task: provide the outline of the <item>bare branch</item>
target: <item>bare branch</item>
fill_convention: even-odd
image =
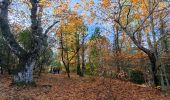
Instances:
[[[127,18],[126,27],[127,27],[129,23],[129,18],[128,20],[130,13],[131,9],[131,5],[130,4],[129,9],[127,14]]]
[[[141,26],[145,25],[144,24],[147,20],[154,12],[155,8],[157,7],[158,3],[154,6],[154,7],[149,13],[147,17],[145,17],[145,18],[142,22],[136,29],[133,33],[134,34],[138,31],[140,30]]]
[[[47,35],[47,34],[50,30],[50,29],[56,25],[59,21],[55,21],[54,23],[47,28],[44,34]]]

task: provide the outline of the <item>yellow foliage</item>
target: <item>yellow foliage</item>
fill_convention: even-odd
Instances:
[[[68,7],[69,3],[67,2],[63,3],[58,3],[61,5],[58,7],[53,9],[53,15],[61,15],[68,10]]]
[[[140,0],[131,0],[133,6],[135,6],[138,2]]]
[[[68,42],[73,41],[74,43],[75,39],[75,33],[77,33],[82,30],[79,29],[81,29],[81,25],[82,27],[84,23],[81,17],[77,15],[78,14],[73,12],[69,14],[66,16],[66,19],[64,19],[61,21],[59,29],[56,31],[56,35],[59,36],[62,34],[60,33],[64,33],[65,34],[64,39],[65,41],[67,38],[67,41],[70,41]],[[83,34],[81,32],[78,34]]]
[[[141,18],[141,14],[135,14],[133,15],[134,19],[140,19]]]
[[[161,10],[168,7],[168,2],[163,1],[158,3],[160,4],[157,6],[159,6],[158,9]]]
[[[149,26],[145,28],[144,27],[144,32],[147,33],[149,33],[151,30]]]
[[[106,7],[110,6],[111,2],[111,0],[102,0],[102,4],[103,8],[108,8]]]
[[[39,0],[39,5],[42,7],[47,7],[51,6],[51,2],[48,0]]]

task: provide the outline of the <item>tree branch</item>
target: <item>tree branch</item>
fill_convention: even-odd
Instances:
[[[156,7],[157,7],[158,3],[153,7],[154,8],[150,11],[152,12],[149,12],[148,16],[146,17],[145,18],[142,22],[136,29],[133,33],[134,34],[138,31],[140,30],[141,26],[143,26],[149,17],[153,14]]]
[[[52,27],[56,25],[59,21],[55,21],[54,23],[47,28],[44,34],[47,35],[47,34]]]
[[[127,32],[126,33],[137,47],[141,50],[145,52],[146,54],[150,54],[152,51],[146,48],[139,43],[135,37],[134,34],[130,34],[132,33],[128,31],[127,28],[128,27],[123,27],[123,26],[119,21],[115,20],[116,23],[120,25],[119,26],[123,29],[123,31]]]

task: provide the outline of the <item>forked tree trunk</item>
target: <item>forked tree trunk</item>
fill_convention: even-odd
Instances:
[[[35,58],[41,53],[41,49],[43,49],[46,44],[45,41],[47,41],[47,37],[46,39],[47,34],[49,31],[58,21],[54,22],[51,26],[48,27],[44,34],[42,33],[43,31],[41,23],[41,17],[43,16],[37,16],[37,14],[42,12],[43,11],[42,7],[39,6],[39,0],[29,0],[29,1],[31,4],[31,12],[30,16],[31,22],[31,29],[32,43],[32,47],[28,50],[26,50],[22,47],[20,45],[15,38],[12,32],[11,33],[8,17],[8,10],[10,3],[11,5],[11,0],[0,0],[0,29],[2,33],[2,35],[5,41],[10,48],[10,51],[14,54],[21,60],[20,63],[22,66],[23,70],[17,71],[18,72],[14,75],[13,82],[24,82],[26,83],[33,82],[33,69],[35,65],[36,61]],[[35,54],[34,57],[30,57],[30,58],[24,55],[33,55],[31,54]],[[22,62],[23,61],[25,62]]]
[[[13,82],[16,83],[21,83],[19,82],[28,83],[32,83],[33,81],[33,69],[35,65],[35,60],[31,60],[33,61],[27,61],[24,65],[24,69],[16,73],[13,78]]]

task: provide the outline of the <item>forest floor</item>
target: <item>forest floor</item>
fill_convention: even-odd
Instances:
[[[79,77],[75,74],[71,74],[71,79],[67,78],[65,75],[51,74],[44,74],[40,78],[36,80],[37,86],[33,87],[29,86],[25,86],[19,87],[10,85],[12,79],[8,76],[0,76],[0,100],[170,100],[170,93],[162,93],[157,89],[149,87],[146,87],[142,85],[132,84],[134,83],[123,81],[105,78],[93,77]]]

